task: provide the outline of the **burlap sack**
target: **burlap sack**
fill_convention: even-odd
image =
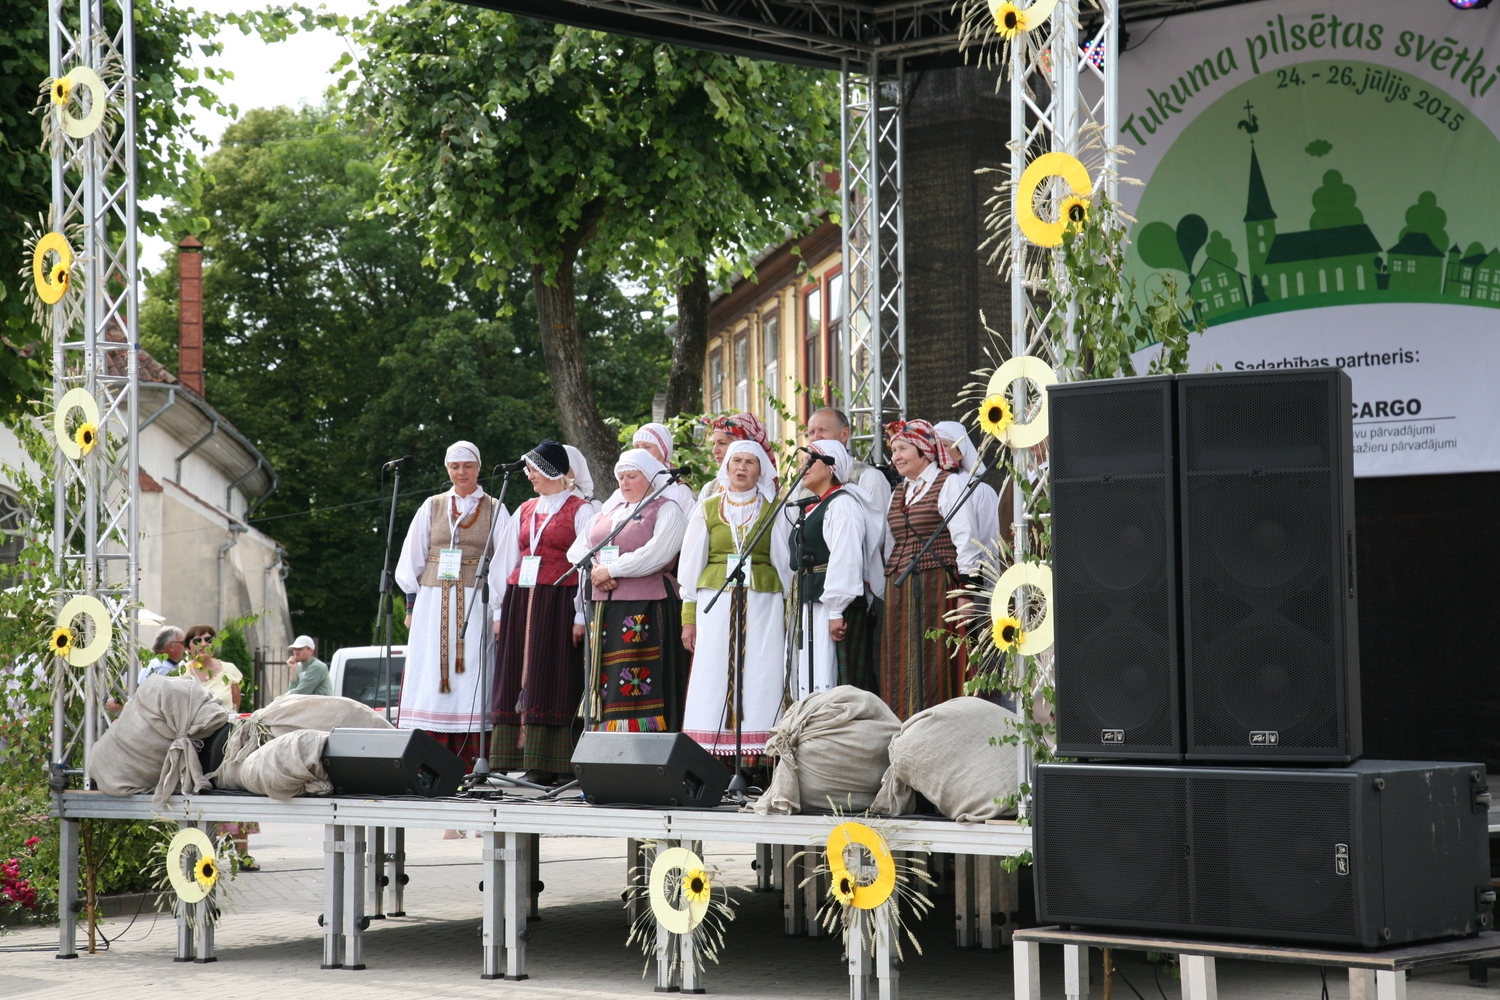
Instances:
[[[772,731],[765,751],[778,759],[770,786],[751,808],[761,815],[821,811],[863,812],[871,805],[888,765],[887,748],[901,723],[877,695],[846,684],[811,695],[792,705]]]
[[[281,696],[240,723],[229,738],[220,768],[209,775],[216,787],[223,789],[247,789],[242,772],[245,763],[252,753],[276,737],[302,730],[316,730],[326,734],[333,729],[342,727],[387,729],[393,728],[380,713],[355,700],[336,696],[290,694]]]
[[[200,765],[197,741],[211,735],[230,720],[229,713],[198,680],[189,677],[173,678],[150,675],[123,708],[118,718],[93,746],[90,762],[91,776],[101,790],[111,795],[128,795],[154,791],[153,802],[159,807],[174,792],[195,793],[211,786]]]
[[[333,791],[321,759],[328,733],[317,730],[308,729],[293,731],[271,739],[248,756],[240,767],[239,774],[245,790],[280,800],[287,800],[302,795],[328,795]]]
[[[1003,808],[998,801],[1018,793],[1017,747],[1007,744],[991,745],[991,739],[1014,734],[1015,715],[998,705],[976,697],[959,697],[925,710],[908,719],[889,743],[889,765],[871,811],[888,815],[910,814],[915,807],[915,791],[926,797],[944,816],[963,822],[977,822],[1014,814],[1014,808]]]

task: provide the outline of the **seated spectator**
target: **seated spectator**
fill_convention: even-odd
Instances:
[[[151,661],[141,667],[138,676],[138,684],[150,675],[169,676],[177,672],[184,657],[185,647],[185,634],[181,628],[170,625],[162,625],[153,641],[152,650],[156,655]]]
[[[186,644],[189,655],[187,662],[187,675],[199,680],[221,704],[235,712],[239,710],[243,675],[236,665],[217,658],[215,639],[218,632],[210,625],[194,625],[186,632]]]
[[[286,694],[308,694],[330,696],[334,694],[329,670],[326,664],[315,656],[315,643],[309,636],[299,635],[290,646],[291,654],[287,662],[289,667],[294,671],[295,681],[288,689]]]

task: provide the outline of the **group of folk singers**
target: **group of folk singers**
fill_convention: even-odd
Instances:
[[[524,456],[525,472],[536,494],[512,513],[481,488],[478,446],[456,441],[444,458],[453,488],[428,500],[410,523],[395,578],[407,597],[409,635],[400,701],[399,726],[426,731],[467,761],[478,755],[480,727],[489,727],[489,765],[546,785],[566,773],[584,718],[594,730],[686,733],[714,755],[736,754],[736,712],[742,708],[738,748],[751,759],[761,755],[786,702],[845,683],[878,693],[900,719],[962,694],[966,666],[955,644],[926,638],[931,629],[954,631],[955,588],[979,582],[984,551],[994,552],[1000,531],[998,495],[985,483],[955,512],[969,478],[984,473],[963,425],[912,420],[887,425],[886,439],[897,482],[850,456],[850,422],[836,409],[813,413],[808,425],[809,452],[799,494],[806,500],[803,525],[794,532],[798,507],[777,508],[780,483],[764,427],[750,412],[721,417],[710,423],[717,474],[698,494],[678,482],[642,506],[670,476],[673,436],[661,423],[643,424],[612,470],[618,487],[601,505],[584,456],[573,447],[545,439]],[[493,669],[479,669],[486,618],[494,638]],[[477,575],[490,546],[488,607],[481,609]],[[595,555],[586,581],[574,566],[618,528],[622,530]],[[741,691],[736,692],[731,647],[743,641]],[[707,607],[740,563],[742,585]],[[801,629],[802,641],[788,643],[789,631]]]

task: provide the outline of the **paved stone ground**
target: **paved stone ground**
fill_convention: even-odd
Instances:
[[[375,922],[365,938],[366,971],[321,970],[321,827],[267,823],[251,845],[264,871],[239,878],[217,934],[218,963],[202,966],[172,962],[176,936],[170,917],[147,914],[107,921],[102,932],[115,939],[108,950],[67,962],[54,959],[56,929],[30,928],[0,937],[0,997],[135,1000],[187,997],[270,1000],[348,996],[369,1000],[417,998],[508,1000],[652,997],[654,979],[642,979],[643,957],[625,946],[626,926],[619,899],[624,869],[624,841],[583,838],[544,838],[541,847],[542,917],[528,946],[529,981],[480,981],[478,928],[480,916],[478,844],[473,840],[441,841],[436,830],[408,832],[409,874],[405,918]],[[711,996],[837,998],[848,995],[838,941],[782,937],[779,893],[744,895],[720,966],[710,968],[707,985]],[[1008,952],[959,951],[953,944],[950,913],[941,906],[916,930],[926,954],[909,955],[900,985],[907,1000],[1011,997],[1011,971]],[[1317,1000],[1321,984],[1315,968],[1219,962],[1220,997],[1230,1000]],[[1462,968],[1450,968],[1413,977],[1408,987],[1411,1000],[1483,1000]],[[1176,1000],[1181,991],[1167,975],[1157,980],[1140,956],[1120,956],[1122,971],[1144,1000]],[[707,855],[742,884],[752,885],[751,854],[741,845],[709,844]],[[1044,949],[1044,996],[1062,997],[1060,951]],[[1332,998],[1348,995],[1342,973],[1329,974]],[[1130,988],[1117,980],[1114,998],[1136,1000]],[[1101,996],[1096,952],[1093,997]]]

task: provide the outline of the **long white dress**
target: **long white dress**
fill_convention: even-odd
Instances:
[[[837,646],[829,632],[829,619],[843,617],[845,609],[855,600],[867,601],[870,593],[866,583],[872,550],[878,551],[881,538],[871,530],[866,496],[845,485],[841,491],[850,494],[844,497],[829,496],[819,506],[826,505],[822,527],[825,542],[830,552],[821,600],[812,603],[812,621],[802,648],[797,654],[797,673],[793,687],[799,700],[811,693],[825,691],[838,684]],[[806,607],[795,610],[801,615],[804,629],[808,628]],[[809,655],[812,663],[812,688],[808,687]],[[783,516],[793,517],[788,510]]]
[[[684,731],[713,754],[734,755],[735,733],[729,712],[730,618],[732,595],[727,588],[710,612],[703,611],[718,589],[695,586],[709,560],[710,538],[703,505],[699,503],[688,520],[678,569],[685,605],[697,603],[697,636],[684,713]],[[747,591],[741,738],[742,751],[747,754],[762,754],[771,729],[780,718],[785,684],[786,657],[785,634],[785,596],[791,577],[787,522],[779,517],[771,528],[771,559],[783,589],[777,592]],[[758,518],[767,501],[762,498],[748,517]],[[751,494],[724,494],[742,501]]]
[[[395,571],[396,585],[406,594],[416,593],[401,689],[399,728],[457,733],[479,732],[484,729],[482,680],[493,672],[493,644],[490,640],[490,620],[498,615],[505,579],[497,548],[511,518],[504,506],[497,507],[490,540],[497,553],[490,566],[490,608],[475,607],[480,597],[480,587],[464,588],[462,601],[449,601],[449,693],[440,692],[440,668],[442,637],[442,587],[419,585],[419,579],[427,564],[431,529],[430,500],[417,511],[406,536]],[[465,664],[462,673],[452,667],[456,660],[459,626],[466,609],[471,609],[465,631]],[[460,517],[466,517],[484,495],[482,487],[467,497],[458,497]],[[442,497],[456,496],[451,488]]]

